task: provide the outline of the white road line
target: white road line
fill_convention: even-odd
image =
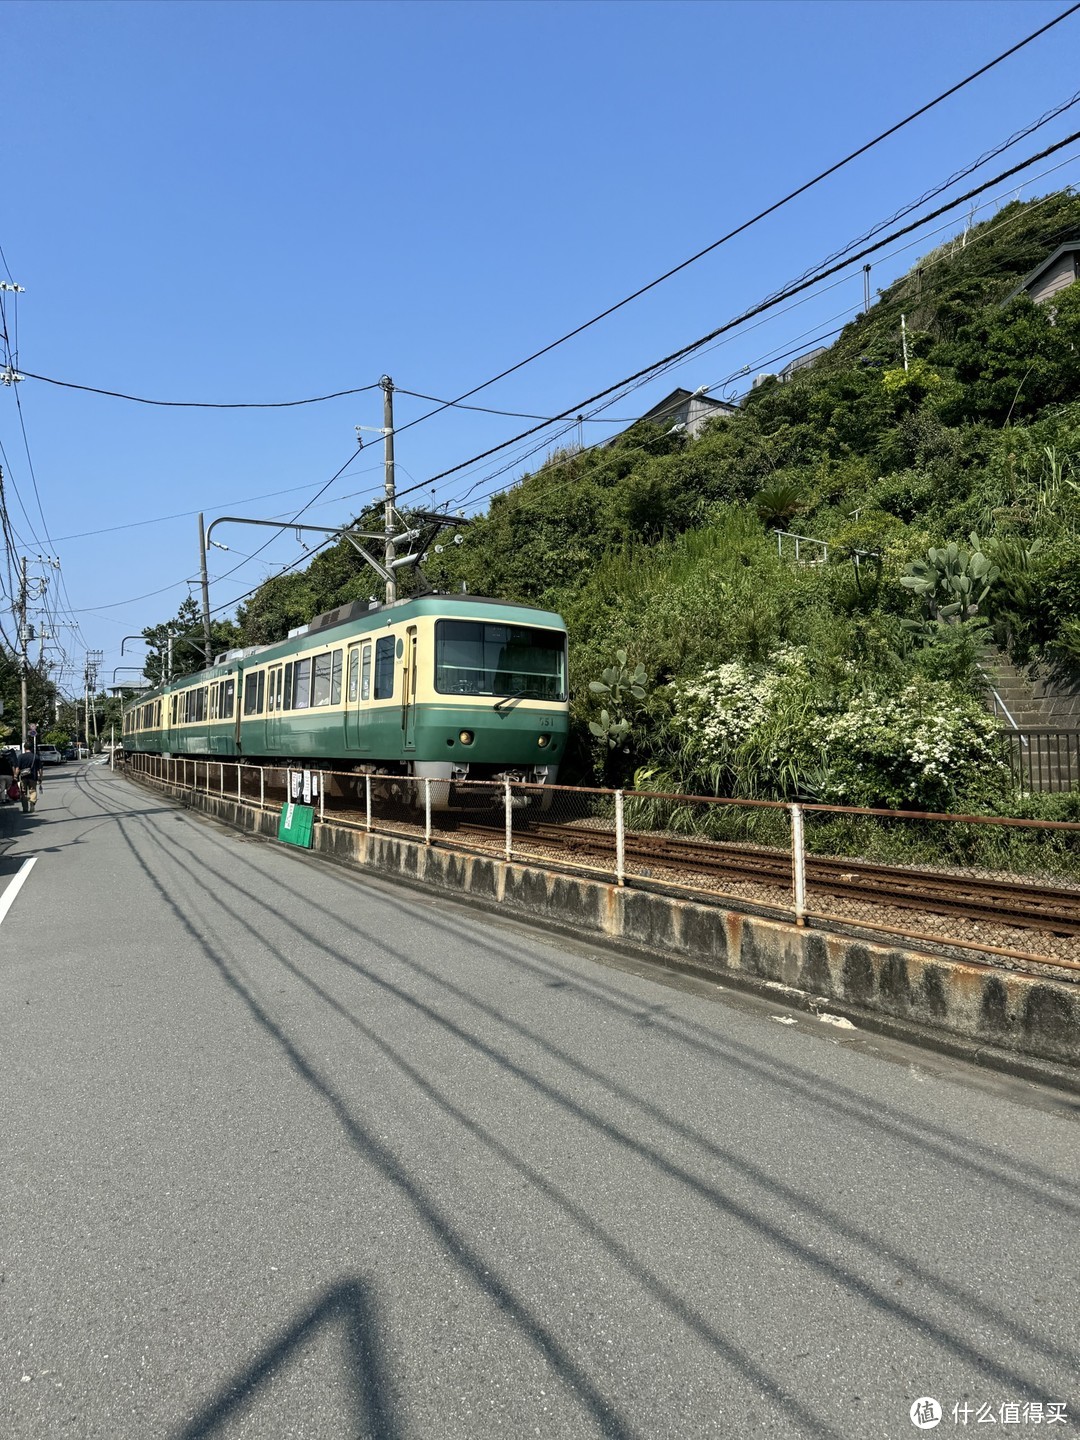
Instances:
[[[6,917],[7,913],[23,885],[38,857],[31,857],[24,861],[23,865],[0,898],[0,924]]]

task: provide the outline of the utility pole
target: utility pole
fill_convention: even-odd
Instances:
[[[96,706],[92,702],[92,694],[96,689],[98,667],[103,657],[103,651],[99,650],[87,651],[84,677],[86,702],[85,725],[87,746],[91,749],[91,726],[93,733],[93,739],[97,739],[96,714]]]
[[[385,584],[385,599],[388,604],[397,600],[393,565],[396,555],[396,547],[394,542],[395,518],[394,502],[396,497],[395,478],[393,416],[393,384],[390,376],[384,375],[378,381],[384,393],[384,427],[385,491],[384,525],[385,529],[384,554],[383,564],[388,574]]]
[[[204,643],[204,663],[207,667],[212,663],[208,578],[205,533],[201,511],[198,515],[201,587],[202,599],[202,624]]]
[[[902,342],[903,356],[903,367],[906,373],[909,368],[906,327],[906,316],[902,314],[901,319]]]
[[[870,279],[871,265],[868,263],[863,266],[864,292],[864,313],[868,313],[870,306]]]
[[[27,646],[28,642],[27,609],[27,558],[23,556],[21,562],[21,576],[18,605],[19,617],[20,670],[21,690],[21,750],[27,749],[28,725],[27,677],[28,667]]]

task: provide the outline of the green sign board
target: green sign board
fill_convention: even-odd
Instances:
[[[310,849],[312,842],[313,818],[314,812],[312,807],[291,803],[287,803],[282,806],[278,832],[278,839],[283,842]]]

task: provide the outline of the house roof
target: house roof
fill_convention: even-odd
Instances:
[[[1021,281],[1019,285],[1006,297],[1002,304],[1007,304],[1014,298],[1027,289],[1064,254],[1070,252],[1080,252],[1080,238],[1075,238],[1060,245]]]
[[[639,421],[659,420],[674,412],[684,403],[692,398],[698,399],[704,407],[710,407],[729,413],[735,413],[738,407],[728,402],[716,399],[705,393],[693,392],[680,387],[665,397],[639,418]]]

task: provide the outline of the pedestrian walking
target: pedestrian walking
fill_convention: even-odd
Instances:
[[[16,779],[19,781],[24,812],[35,810],[37,801],[41,774],[41,763],[36,750],[23,750],[18,756],[16,762]]]

